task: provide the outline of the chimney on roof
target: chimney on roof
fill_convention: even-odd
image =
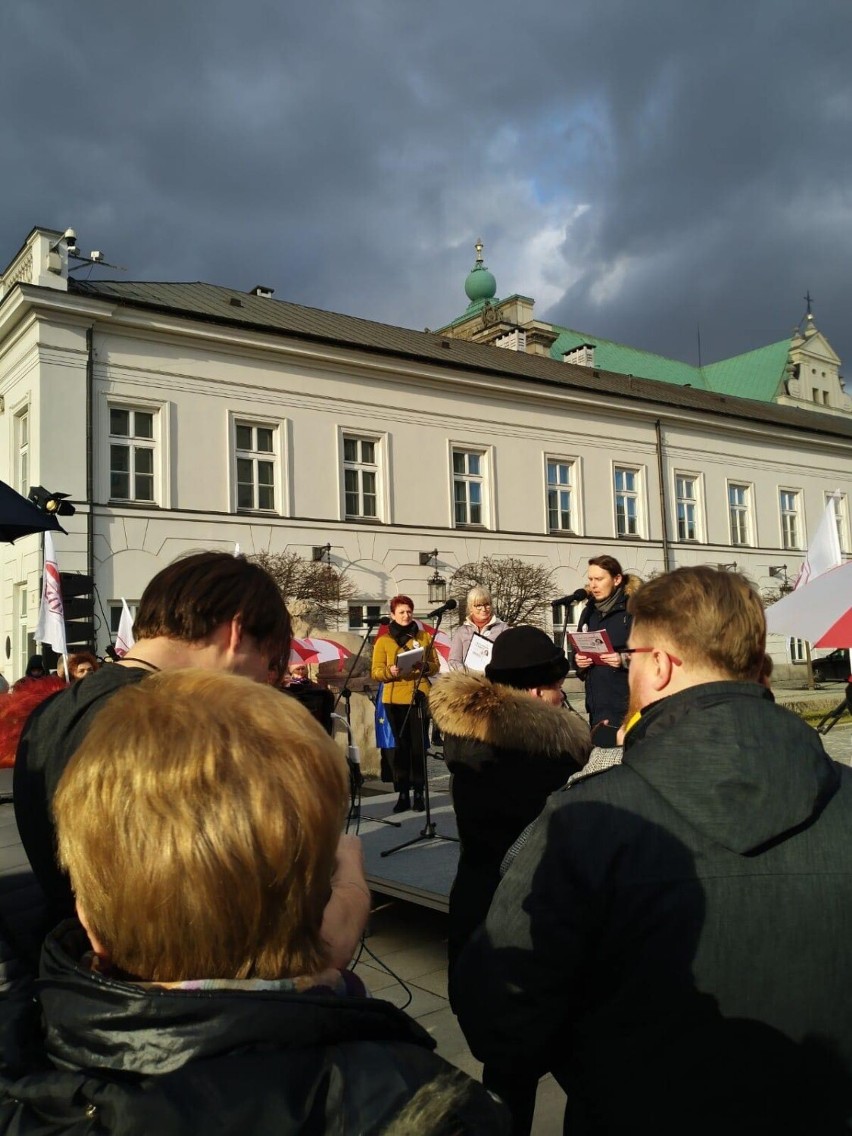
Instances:
[[[256,285],[250,292],[251,295],[263,298],[272,298],[274,294],[274,290],[275,289],[260,285]]]
[[[595,364],[595,344],[589,343],[583,343],[563,353],[563,362],[593,368]]]

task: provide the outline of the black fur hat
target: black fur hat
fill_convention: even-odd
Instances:
[[[562,649],[556,646],[548,635],[540,629],[530,626],[521,626],[508,629],[498,636],[494,643],[491,659],[485,669],[485,675],[490,681],[521,689],[528,689],[552,684],[565,678],[569,669],[569,663]]]

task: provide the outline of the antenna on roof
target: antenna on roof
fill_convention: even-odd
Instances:
[[[68,229],[62,237],[68,244],[68,259],[77,262],[67,268],[69,273],[77,270],[85,266],[96,267],[106,267],[115,269],[119,271],[128,271],[125,267],[108,262],[104,258],[104,254],[99,250],[91,250],[88,256],[83,256],[76,244],[76,235],[74,230]]]

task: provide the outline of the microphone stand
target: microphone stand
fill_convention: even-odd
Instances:
[[[825,736],[834,726],[847,709],[852,715],[852,681],[847,683],[846,693],[843,701],[837,706],[826,714],[820,721],[816,728],[819,734]]]
[[[554,626],[556,625],[555,615],[556,607],[563,606],[565,614],[558,645],[567,654],[566,648],[567,634],[570,612],[570,605],[559,601],[555,601],[551,604],[552,610]],[[573,648],[571,653],[573,657]]]
[[[370,638],[374,627],[381,623],[381,620],[366,620],[367,631],[356,654],[353,659],[342,688],[334,703],[334,711],[343,698],[345,706],[345,716],[332,712],[332,718],[342,722],[346,728],[348,737],[347,758],[350,781],[350,807],[346,823],[346,829],[348,833],[350,823],[353,819],[360,822],[362,801],[361,789],[364,780],[360,767],[360,755],[353,741],[350,703],[352,692],[349,684],[358,663]],[[370,820],[400,828],[401,822],[379,817],[369,817]]]
[[[458,837],[438,835],[436,823],[432,819],[426,752],[425,722],[422,705],[418,704],[417,694],[425,672],[422,668],[416,679],[412,701],[405,718],[402,730],[407,729],[412,710],[415,714],[418,743],[422,759],[425,809],[424,818],[424,826],[419,835],[403,843],[381,852],[380,856],[384,858],[404,849],[421,843],[425,841],[440,840],[459,842]],[[434,649],[434,642],[443,616],[443,611],[437,615],[432,631],[428,649],[424,655],[424,664],[429,658]]]

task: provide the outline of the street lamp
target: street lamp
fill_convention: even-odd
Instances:
[[[428,601],[430,605],[439,605],[445,603],[447,596],[447,584],[445,579],[439,574],[437,566],[438,551],[437,548],[429,552],[419,552],[419,562],[423,567],[432,562],[434,569],[432,576],[428,579]]]
[[[778,566],[769,566],[769,576],[773,578],[781,578],[781,583],[778,588],[782,595],[791,592],[793,588],[789,581],[786,564]]]

